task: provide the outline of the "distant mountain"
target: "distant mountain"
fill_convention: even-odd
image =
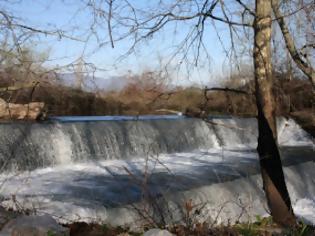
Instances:
[[[108,91],[119,91],[121,90],[129,83],[127,78],[124,76],[114,76],[107,78],[95,77],[89,76],[85,76],[82,80],[82,85],[81,85],[83,90],[92,92],[95,91],[99,90]],[[77,78],[76,74],[72,73],[64,73],[62,74],[58,74],[58,81],[62,84],[66,86],[73,87],[79,87],[80,82]]]

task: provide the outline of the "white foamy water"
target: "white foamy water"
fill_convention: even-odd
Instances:
[[[52,158],[55,158],[57,160],[57,164],[66,164],[71,163],[72,157],[72,145],[73,145],[70,138],[64,134],[61,127],[58,127],[54,133],[50,135],[52,135],[52,142],[54,142],[50,145],[53,146],[55,149],[55,151],[51,152],[55,154],[55,157]]]
[[[223,203],[228,204],[217,219],[217,223],[225,223],[227,219],[234,220],[240,213],[240,206],[235,203],[239,200],[247,206],[248,215],[244,214],[242,220],[247,220],[258,214],[264,215],[266,207],[260,179],[257,155],[253,150],[243,149],[233,150],[211,149],[200,152],[171,154],[149,157],[147,162],[142,158],[130,160],[111,160],[63,165],[10,175],[0,174],[1,189],[2,195],[5,199],[1,204],[8,207],[17,207],[11,199],[12,195],[16,196],[19,206],[37,210],[38,213],[49,213],[62,222],[76,221],[103,222],[119,225],[133,224],[137,217],[131,207],[135,204],[141,208],[139,204],[144,193],[142,189],[144,178],[148,179],[146,186],[150,189],[150,193],[157,196],[162,195],[169,199],[169,204],[177,209],[181,208],[186,200],[193,199],[199,204],[208,202],[201,219],[206,220],[216,212]],[[305,186],[301,187],[302,182],[306,184],[300,175],[304,170],[304,175],[310,172],[310,168],[315,169],[314,163],[306,162],[302,168],[288,167],[286,171],[290,181],[289,186],[293,199],[296,203],[298,215],[307,220],[311,220],[308,214],[312,207],[310,202],[310,210],[303,199],[315,193],[315,189]],[[181,215],[174,210],[174,218],[179,219]],[[310,181],[314,181],[314,177],[308,176]]]
[[[279,145],[286,146],[293,146],[314,145],[314,139],[309,136],[295,121],[291,119],[279,118],[277,123],[278,127],[277,131],[278,133],[278,139]]]
[[[303,221],[308,224],[315,226],[315,198],[309,199],[311,198],[305,198],[297,200],[297,201],[293,206],[294,211],[297,216],[298,217]]]

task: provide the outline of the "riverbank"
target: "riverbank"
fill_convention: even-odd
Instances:
[[[207,236],[211,235],[216,236],[245,236],[243,235],[250,236],[311,236],[315,235],[315,226],[309,225],[299,222],[296,228],[292,229],[287,228],[283,228],[273,222],[270,217],[257,217],[257,221],[253,222],[239,223],[234,225],[222,226],[213,226],[206,224],[199,223],[192,225],[173,225],[166,228],[159,229],[155,229],[156,234],[147,234],[153,229],[147,228],[147,231],[141,232],[133,232],[128,229],[126,229],[119,227],[115,228],[105,225],[81,223],[74,223],[69,225],[65,225],[65,227],[69,228],[70,236],[114,236],[118,235],[123,236],[138,236],[143,235],[158,236],[163,235],[168,236],[174,235],[179,236],[186,236],[190,235]],[[167,232],[171,233],[168,235]]]
[[[162,226],[149,224],[142,228],[135,231],[127,227],[113,227],[109,225],[103,224],[79,222],[75,222],[68,224],[58,224],[50,215],[25,215],[26,212],[16,212],[10,211],[0,208],[0,236],[7,236],[11,235],[32,236],[113,236],[187,236],[191,235],[206,236],[212,235],[215,236],[276,236],[311,236],[315,235],[315,229],[314,225],[309,224],[299,221],[296,227],[292,228],[284,228],[274,223],[271,217],[264,217],[256,216],[255,220],[251,222],[247,222],[224,225],[215,225],[203,222],[192,221],[190,215],[192,207],[187,204],[183,210],[188,212],[186,222],[178,224],[170,224]]]

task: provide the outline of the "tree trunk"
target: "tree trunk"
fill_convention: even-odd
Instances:
[[[254,27],[254,54],[255,82],[256,90],[255,94],[256,98],[258,114],[258,125],[259,133],[257,150],[259,155],[264,190],[266,194],[268,204],[274,221],[284,226],[293,226],[296,222],[295,217],[293,212],[289,195],[285,182],[280,155],[277,142],[277,136],[275,114],[275,102],[272,90],[272,77],[271,54],[271,15],[272,9],[270,0],[256,0],[256,15]]]

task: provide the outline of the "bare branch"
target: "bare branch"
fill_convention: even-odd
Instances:
[[[109,0],[109,10],[107,24],[108,22],[108,29],[111,45],[111,47],[114,48],[114,43],[112,33],[111,21],[112,17],[112,5],[114,0]]]
[[[249,12],[252,16],[255,16],[255,13],[245,4],[240,0],[234,0],[237,2],[243,7],[244,7],[245,11]]]
[[[315,71],[311,64],[307,62],[307,61],[303,59],[296,47],[293,39],[289,31],[289,29],[281,12],[280,11],[280,5],[279,0],[272,0],[272,8],[274,13],[276,17],[286,44],[286,46],[292,58],[301,70],[309,79],[312,84],[313,88],[315,88]]]

